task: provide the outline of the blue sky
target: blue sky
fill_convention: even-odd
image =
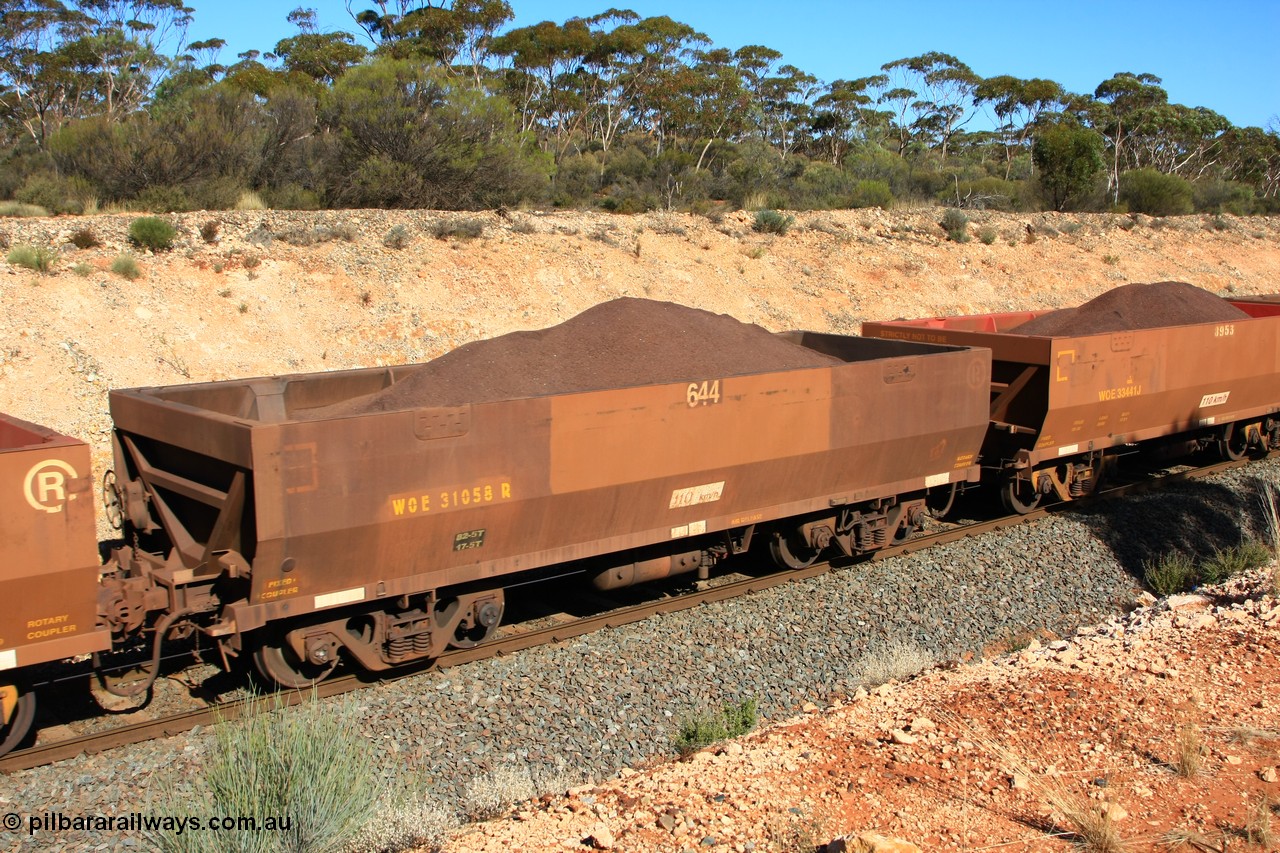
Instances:
[[[827,0],[638,0],[628,3],[623,0],[510,0],[516,15],[515,26],[595,14],[611,7],[628,8],[643,16],[666,15],[697,28],[718,46],[734,48],[757,43],[783,52],[783,59],[826,82],[868,76],[886,62],[932,50],[953,54],[984,76],[1003,74],[1054,79],[1073,92],[1090,92],[1118,71],[1149,72],[1161,77],[1172,102],[1214,109],[1238,126],[1265,126],[1280,110],[1280,0],[1227,0],[1211,4],[1200,0],[1068,0],[1064,2],[993,0],[975,3],[936,0],[831,2]],[[321,29],[357,31],[341,0],[186,0],[195,10],[189,41],[221,36],[229,42],[220,59],[228,64],[244,49],[271,50],[277,41],[295,32],[285,19],[289,11],[301,5],[316,9]],[[373,4],[352,0],[357,11]]]

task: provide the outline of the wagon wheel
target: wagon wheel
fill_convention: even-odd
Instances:
[[[473,607],[474,611],[466,614],[466,618],[457,618],[462,605],[455,598],[444,603],[437,615],[437,623],[447,630],[449,625],[453,623],[452,636],[446,645],[451,649],[471,649],[489,640],[496,636],[503,615],[504,605],[501,599],[484,601]]]
[[[1249,445],[1247,431],[1243,429],[1237,429],[1237,424],[1227,424],[1222,430],[1221,435],[1217,443],[1218,452],[1225,461],[1238,461],[1244,458],[1247,453]]]
[[[789,534],[779,531],[775,531],[770,544],[770,548],[775,564],[784,569],[798,570],[806,568],[814,564],[818,559],[819,551],[808,544],[794,530]]]
[[[338,661],[337,654],[332,654],[328,660],[322,663],[300,658],[289,642],[287,629],[269,626],[253,651],[252,657],[256,669],[267,680],[281,687],[292,689],[305,689],[313,687],[326,679],[336,668]]]
[[[1017,477],[1010,477],[1001,489],[1000,496],[1003,504],[1009,512],[1024,515],[1034,511],[1038,506],[1042,497],[1031,482]]]
[[[0,756],[7,754],[25,740],[31,731],[36,711],[36,697],[34,692],[17,685],[6,684],[0,686],[0,695],[4,696],[5,702],[16,702],[11,718],[6,722],[0,720]]]

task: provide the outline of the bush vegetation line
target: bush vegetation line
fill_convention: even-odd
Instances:
[[[508,0],[443,4],[418,1],[353,4],[353,32],[320,29],[316,11],[300,7],[287,15],[295,34],[225,60],[222,39],[186,42],[196,10],[168,0],[127,3],[18,1],[5,7],[6,37],[0,44],[0,200],[0,216],[133,210],[380,208],[488,209],[527,204],[611,210],[822,209],[937,203],[954,209],[1107,210],[1163,215],[1200,211],[1241,215],[1280,212],[1280,128],[1237,127],[1211,108],[1173,103],[1154,73],[1119,72],[1082,94],[1049,79],[978,75],[959,57],[933,51],[864,69],[851,62],[842,80],[820,81],[765,45],[722,48],[684,22],[617,9],[513,29],[514,11]]]

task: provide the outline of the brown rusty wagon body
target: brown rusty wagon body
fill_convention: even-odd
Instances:
[[[0,754],[9,749],[27,732],[34,709],[34,698],[13,677],[28,666],[110,648],[110,632],[97,624],[99,564],[89,450],[84,442],[0,413],[0,514],[4,518],[0,547],[0,677]]]
[[[991,348],[993,355],[990,403],[991,427],[982,451],[984,466],[1010,475],[1003,485],[1015,507],[1026,508],[1048,493],[1067,500],[1092,490],[1103,456],[1121,447],[1156,440],[1175,440],[1187,446],[1216,444],[1230,457],[1242,455],[1250,445],[1265,447],[1280,444],[1280,304],[1244,300],[1230,303],[1250,316],[1240,321],[1201,323],[1086,335],[1040,336],[1018,334],[1019,325],[1045,312],[1025,312],[868,323],[862,333],[876,338]]]
[[[179,607],[213,614],[208,630],[235,653],[245,632],[258,631],[255,652],[277,680],[303,682],[327,670],[340,647],[374,670],[483,636],[501,613],[504,578],[566,562],[587,569],[602,589],[695,569],[745,548],[757,526],[798,517],[779,545],[788,561],[836,544],[851,552],[873,550],[916,523],[925,492],[978,479],[976,457],[987,423],[988,352],[796,332],[794,342],[843,360],[835,366],[733,376],[690,376],[688,382],[312,419],[307,412],[386,389],[421,365],[111,392],[123,513],[140,530],[163,528],[174,545],[173,557],[128,569],[154,575]]]

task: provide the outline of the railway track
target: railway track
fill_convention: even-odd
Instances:
[[[619,607],[607,611],[548,624],[549,619],[535,620],[535,628],[520,624],[505,626],[499,637],[475,648],[447,652],[434,663],[437,670],[529,649],[542,644],[559,642],[606,628],[615,628],[638,622],[658,614],[676,612],[769,589],[783,584],[819,576],[842,566],[818,562],[809,567],[702,584],[694,591]],[[264,696],[230,701],[18,750],[0,758],[0,772],[14,772],[162,737],[173,736],[196,728],[266,709],[292,706],[311,697],[311,692],[283,691]],[[1059,504],[1034,510],[1026,515],[1011,515],[954,526],[922,535],[874,553],[872,562],[920,551],[931,547],[1036,521],[1049,515],[1117,497],[1162,488],[1174,483],[1203,478],[1248,465],[1255,459],[1215,463],[1103,488],[1087,502]],[[428,671],[426,667],[412,667],[382,679],[360,674],[341,675],[322,682],[314,691],[318,698],[337,696],[374,684],[389,683]],[[1279,450],[1264,458],[1280,457]]]

